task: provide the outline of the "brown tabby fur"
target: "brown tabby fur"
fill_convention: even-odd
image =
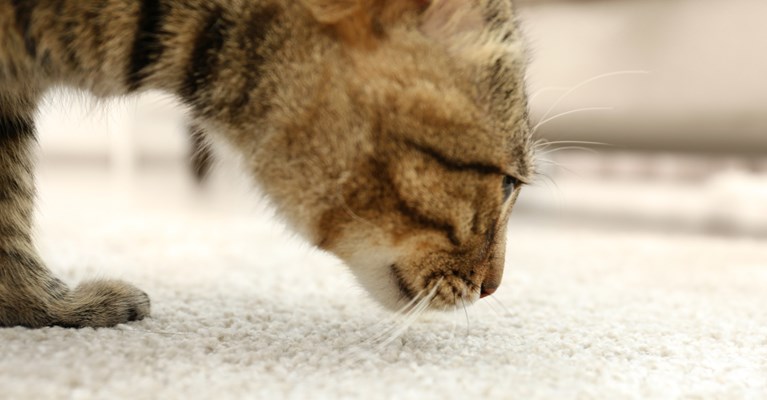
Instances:
[[[34,115],[40,96],[52,86],[65,84],[107,98],[156,88],[176,95],[189,106],[194,128],[228,144],[241,156],[253,179],[274,202],[286,221],[310,241],[342,258],[374,297],[393,308],[433,291],[432,308],[449,308],[472,301],[497,289],[503,272],[506,223],[519,190],[506,197],[502,183],[507,175],[523,182],[530,178],[532,165],[523,77],[525,60],[510,0],[0,0],[0,326],[109,326],[149,315],[148,295],[120,281],[90,281],[71,290],[51,274],[38,257],[30,235],[34,189],[33,175]]]

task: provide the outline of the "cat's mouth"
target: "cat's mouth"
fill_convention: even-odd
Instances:
[[[469,277],[451,270],[434,272],[417,280],[422,281],[421,286],[409,281],[404,276],[404,272],[395,264],[391,264],[390,269],[391,277],[398,289],[401,300],[406,303],[405,310],[414,304],[426,304],[428,308],[444,310],[451,310],[471,304],[480,299],[480,286]]]

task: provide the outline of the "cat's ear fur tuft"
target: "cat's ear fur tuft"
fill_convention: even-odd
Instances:
[[[482,63],[502,57],[510,57],[514,59],[524,59],[524,43],[519,39],[514,22],[514,12],[511,2],[507,0],[433,0],[421,17],[420,29],[423,34],[436,42],[440,42],[454,54],[468,61]]]
[[[368,1],[362,0],[303,0],[304,3],[318,22],[329,25],[336,24],[351,16],[360,12]]]
[[[323,24],[334,27],[344,41],[348,44],[371,48],[375,46],[383,31],[389,26],[395,23],[408,13],[423,13],[433,0],[303,0],[303,2],[317,21]]]
[[[418,15],[420,23],[419,29],[427,36],[439,41],[460,45],[469,36],[475,40],[488,29],[488,24],[484,17],[484,12],[487,0],[302,0],[317,21],[323,24],[335,27],[345,42],[351,44],[355,43],[374,47],[380,30],[397,23],[406,15]]]
[[[422,19],[421,28],[424,34],[435,39],[448,41],[458,36],[462,36],[468,34],[479,34],[487,28],[483,15],[483,8],[479,1],[475,0],[432,0],[425,12]]]
[[[322,24],[333,25],[344,23],[364,15],[369,18],[385,25],[395,22],[405,14],[409,12],[423,12],[429,7],[433,0],[302,0],[304,4],[310,11],[316,20]]]

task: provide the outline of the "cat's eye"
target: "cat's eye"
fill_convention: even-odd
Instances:
[[[505,175],[503,179],[502,186],[504,194],[504,200],[508,199],[519,185],[519,180],[509,175]]]

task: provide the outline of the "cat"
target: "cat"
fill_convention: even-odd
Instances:
[[[522,186],[530,181],[534,172],[524,77],[527,60],[511,0],[0,0],[0,326],[108,327],[149,316],[150,298],[134,285],[114,280],[87,281],[71,289],[49,271],[35,249],[31,234],[35,186],[33,178],[34,115],[42,94],[52,86],[75,87],[103,98],[156,89],[175,95],[189,107],[194,135],[219,139],[237,152],[252,179],[272,201],[281,217],[306,240],[342,259],[374,299],[394,310],[414,301],[426,301],[432,309],[450,309],[492,294],[499,286],[503,274],[507,221]]]
[[[188,155],[190,172],[192,173],[197,183],[201,183],[207,179],[211,172],[214,156],[210,147],[206,140],[203,128],[191,122],[186,128],[186,132],[190,140],[189,152]]]

